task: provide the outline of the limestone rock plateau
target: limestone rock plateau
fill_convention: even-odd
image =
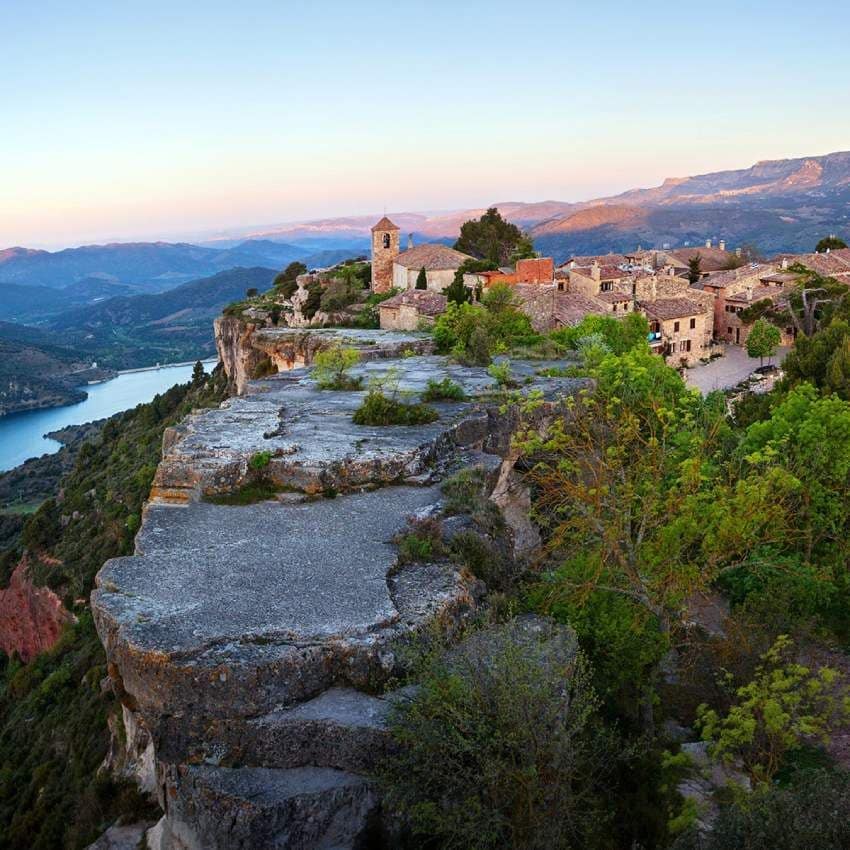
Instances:
[[[210,850],[214,848],[344,848],[392,846],[371,775],[392,744],[386,727],[393,703],[406,697],[395,683],[404,676],[416,635],[435,628],[450,641],[487,595],[483,582],[446,560],[400,564],[393,540],[411,517],[437,516],[441,508],[440,477],[461,466],[479,465],[520,551],[529,541],[510,493],[512,418],[485,397],[496,385],[484,369],[455,366],[444,358],[401,351],[399,340],[376,331],[360,341],[367,357],[356,369],[365,383],[394,369],[402,391],[421,392],[429,379],[449,377],[463,386],[470,401],[435,403],[441,418],[427,426],[356,426],[351,419],[365,392],[320,391],[305,368],[241,382],[241,393],[216,409],[195,412],[165,436],[162,459],[133,555],[108,561],[99,574],[92,601],[97,627],[107,652],[111,681],[135,734],[127,738],[153,747],[153,760],[129,752],[122,761],[151,765],[142,780],[155,787],[164,818],[147,835],[148,846],[160,850]],[[534,364],[513,364],[553,409],[580,383],[572,380],[536,378]],[[334,336],[322,331],[315,340],[282,333],[276,351],[309,350]],[[235,371],[247,352],[230,350],[222,358]],[[265,488],[258,499],[243,498],[260,476]],[[240,345],[251,344],[246,334],[228,335]]]

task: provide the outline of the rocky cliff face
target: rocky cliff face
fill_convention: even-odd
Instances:
[[[57,640],[63,626],[74,618],[66,609],[57,595],[47,588],[34,586],[29,580],[27,574],[28,562],[24,556],[13,572],[8,587],[0,591],[0,649],[8,655],[16,652],[23,661],[28,661],[38,654],[50,648]]]
[[[393,703],[406,695],[386,688],[406,670],[407,648],[420,632],[436,629],[450,639],[481,604],[487,588],[471,574],[446,561],[399,564],[393,539],[406,528],[407,517],[432,517],[441,513],[440,477],[461,466],[480,466],[487,494],[494,494],[513,533],[514,551],[527,551],[536,541],[522,521],[522,488],[511,472],[510,435],[514,423],[494,406],[470,401],[437,403],[441,419],[428,425],[372,428],[351,423],[363,392],[320,392],[303,368],[255,381],[239,378],[249,354],[234,349],[225,361],[243,394],[214,410],[195,413],[165,436],[163,455],[133,556],[110,560],[100,572],[91,604],[106,652],[113,686],[125,708],[125,725],[138,743],[134,757],[117,759],[123,768],[150,775],[143,765],[153,762],[163,820],[148,835],[148,846],[162,850],[392,846],[380,817],[379,796],[368,776],[391,746],[386,721]],[[443,358],[420,356],[390,357],[402,342],[397,336],[372,332],[360,342],[373,357],[357,367],[364,381],[397,368],[403,391],[422,392],[429,378],[452,377],[471,396],[494,387],[485,370],[452,366]],[[341,332],[321,332],[313,339],[288,333],[266,342],[282,358],[339,341]],[[535,366],[515,366],[544,391],[550,411],[577,385],[572,380],[534,379]],[[256,347],[254,338],[220,322],[222,344]]]

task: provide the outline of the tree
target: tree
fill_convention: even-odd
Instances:
[[[446,296],[449,303],[462,304],[471,302],[472,298],[472,290],[464,284],[464,273],[462,268],[456,271],[452,282],[444,291],[444,295]]]
[[[840,675],[836,669],[824,666],[815,671],[793,659],[793,643],[787,635],[780,635],[765,655],[752,680],[735,691],[735,702],[724,717],[704,704],[697,709],[698,724],[704,739],[712,743],[712,755],[731,762],[739,759],[754,783],[769,785],[780,768],[787,753],[799,749],[807,740],[818,739],[826,743],[832,730],[847,723],[850,712],[850,698],[846,689],[839,687]]]
[[[697,282],[701,279],[701,256],[697,254],[688,260],[688,266],[689,270],[688,275],[689,282],[693,284]]]
[[[276,276],[273,282],[273,286],[278,289],[281,295],[285,298],[291,298],[297,288],[296,280],[299,275],[304,274],[308,271],[306,265],[298,261],[293,261],[287,267]]]
[[[347,390],[358,389],[362,382],[362,378],[352,378],[348,372],[360,361],[360,353],[357,349],[335,346],[319,352],[314,356],[312,374],[320,389]]]
[[[778,328],[760,317],[753,325],[747,338],[746,343],[747,354],[751,357],[760,357],[760,365],[763,365],[765,356],[769,360],[775,354],[781,339],[781,335]]]
[[[417,277],[415,287],[418,290],[427,290],[427,277],[424,265],[420,270]]]
[[[482,260],[488,260],[499,266],[521,259],[534,256],[533,241],[515,225],[505,220],[496,208],[489,208],[480,219],[467,221],[461,226],[460,235],[454,246],[456,250],[464,252]]]
[[[195,388],[202,386],[206,380],[206,373],[202,362],[199,360],[194,364],[191,382],[192,387]]]
[[[844,240],[831,233],[829,236],[825,237],[818,242],[815,251],[818,253],[824,253],[831,250],[835,250],[846,249],[848,246]]]

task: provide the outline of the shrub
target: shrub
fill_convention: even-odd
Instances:
[[[850,844],[850,776],[846,773],[831,773],[825,770],[803,771],[791,787],[765,790],[722,809],[710,833],[700,836],[695,829],[679,838],[674,845],[674,850],[780,850],[845,850]]]
[[[253,454],[248,461],[248,466],[251,470],[258,471],[267,467],[270,463],[273,454],[269,451],[260,451]]]
[[[359,280],[348,277],[333,277],[322,292],[320,304],[321,309],[326,312],[333,312],[341,310],[358,300],[362,289]]]
[[[302,307],[302,314],[307,320],[311,320],[319,310],[321,304],[323,292],[323,287],[321,283],[317,281],[313,281],[307,285],[307,291],[308,295]]]
[[[428,405],[420,403],[405,403],[394,396],[388,396],[379,388],[372,388],[360,406],[353,414],[353,423],[360,425],[378,426],[401,425],[414,425],[425,424],[435,421],[439,418],[438,412]]]
[[[363,378],[350,376],[348,371],[361,361],[358,349],[335,346],[317,353],[314,358],[312,371],[312,375],[320,389],[329,390],[355,390],[361,388]]]
[[[439,381],[433,378],[428,380],[426,388],[421,397],[422,402],[443,401],[441,400],[456,401],[462,401],[466,399],[466,395],[462,387],[453,381],[448,376]]]
[[[574,327],[558,329],[550,334],[550,338],[563,345],[575,350],[579,349],[578,341],[589,336],[598,334],[613,353],[619,355],[634,348],[643,348],[647,346],[648,323],[643,315],[636,313],[631,313],[621,319],[616,319],[610,316],[589,315]]]
[[[454,561],[484,582],[490,590],[504,590],[509,587],[511,576],[509,565],[505,558],[478,534],[472,531],[462,531],[453,537],[450,544],[450,553]]]
[[[398,706],[390,722],[398,747],[385,766],[381,777],[388,807],[406,816],[414,833],[441,846],[472,850],[595,847],[608,824],[599,798],[600,778],[611,769],[611,739],[595,722],[597,702],[584,661],[562,645],[543,644],[509,630],[501,634],[487,635],[482,648],[444,658],[427,658],[418,691],[411,700]]]
[[[769,783],[781,767],[786,754],[800,748],[807,739],[818,738],[827,743],[832,729],[850,718],[850,696],[839,685],[840,674],[832,668],[822,667],[815,671],[792,660],[793,643],[788,636],[781,635],[764,656],[752,681],[736,690],[736,702],[724,717],[702,704],[697,710],[698,722],[703,738],[713,743],[712,751],[715,756],[731,761],[739,758],[746,771],[756,783]]]
[[[398,560],[399,564],[428,561],[443,554],[442,531],[440,521],[434,518],[421,519],[410,517],[408,521],[408,531],[398,538]]]
[[[286,299],[290,299],[297,289],[297,284],[296,280],[298,276],[307,272],[307,267],[303,263],[296,261],[291,263],[281,272],[274,278],[273,285],[281,296]]]
[[[516,382],[512,374],[510,361],[504,360],[498,363],[491,363],[487,368],[488,373],[497,383],[501,387],[506,388],[516,386]]]

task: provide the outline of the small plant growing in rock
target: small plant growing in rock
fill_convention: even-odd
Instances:
[[[397,539],[399,564],[429,561],[444,554],[441,525],[438,519],[432,518],[422,519],[412,517],[408,519],[408,530]]]
[[[465,401],[466,395],[462,387],[448,377],[446,377],[439,381],[433,378],[428,380],[426,388],[420,399],[425,402],[440,401]]]
[[[425,424],[435,421],[439,418],[439,413],[432,407],[423,403],[407,403],[400,399],[398,370],[390,369],[383,377],[374,379],[367,395],[358,409],[354,412],[353,423],[360,425],[382,426],[395,425],[416,425]]]
[[[327,390],[356,390],[362,387],[362,378],[349,375],[351,369],[360,362],[360,354],[358,350],[339,346],[319,352],[315,355],[313,364],[312,375],[320,389]]]
[[[260,451],[253,454],[248,461],[248,467],[254,471],[258,471],[267,467],[270,463],[273,454],[269,451]]]
[[[516,382],[512,373],[510,361],[504,360],[497,363],[495,362],[490,364],[487,369],[488,373],[497,383],[501,388],[508,388],[516,386]]]

